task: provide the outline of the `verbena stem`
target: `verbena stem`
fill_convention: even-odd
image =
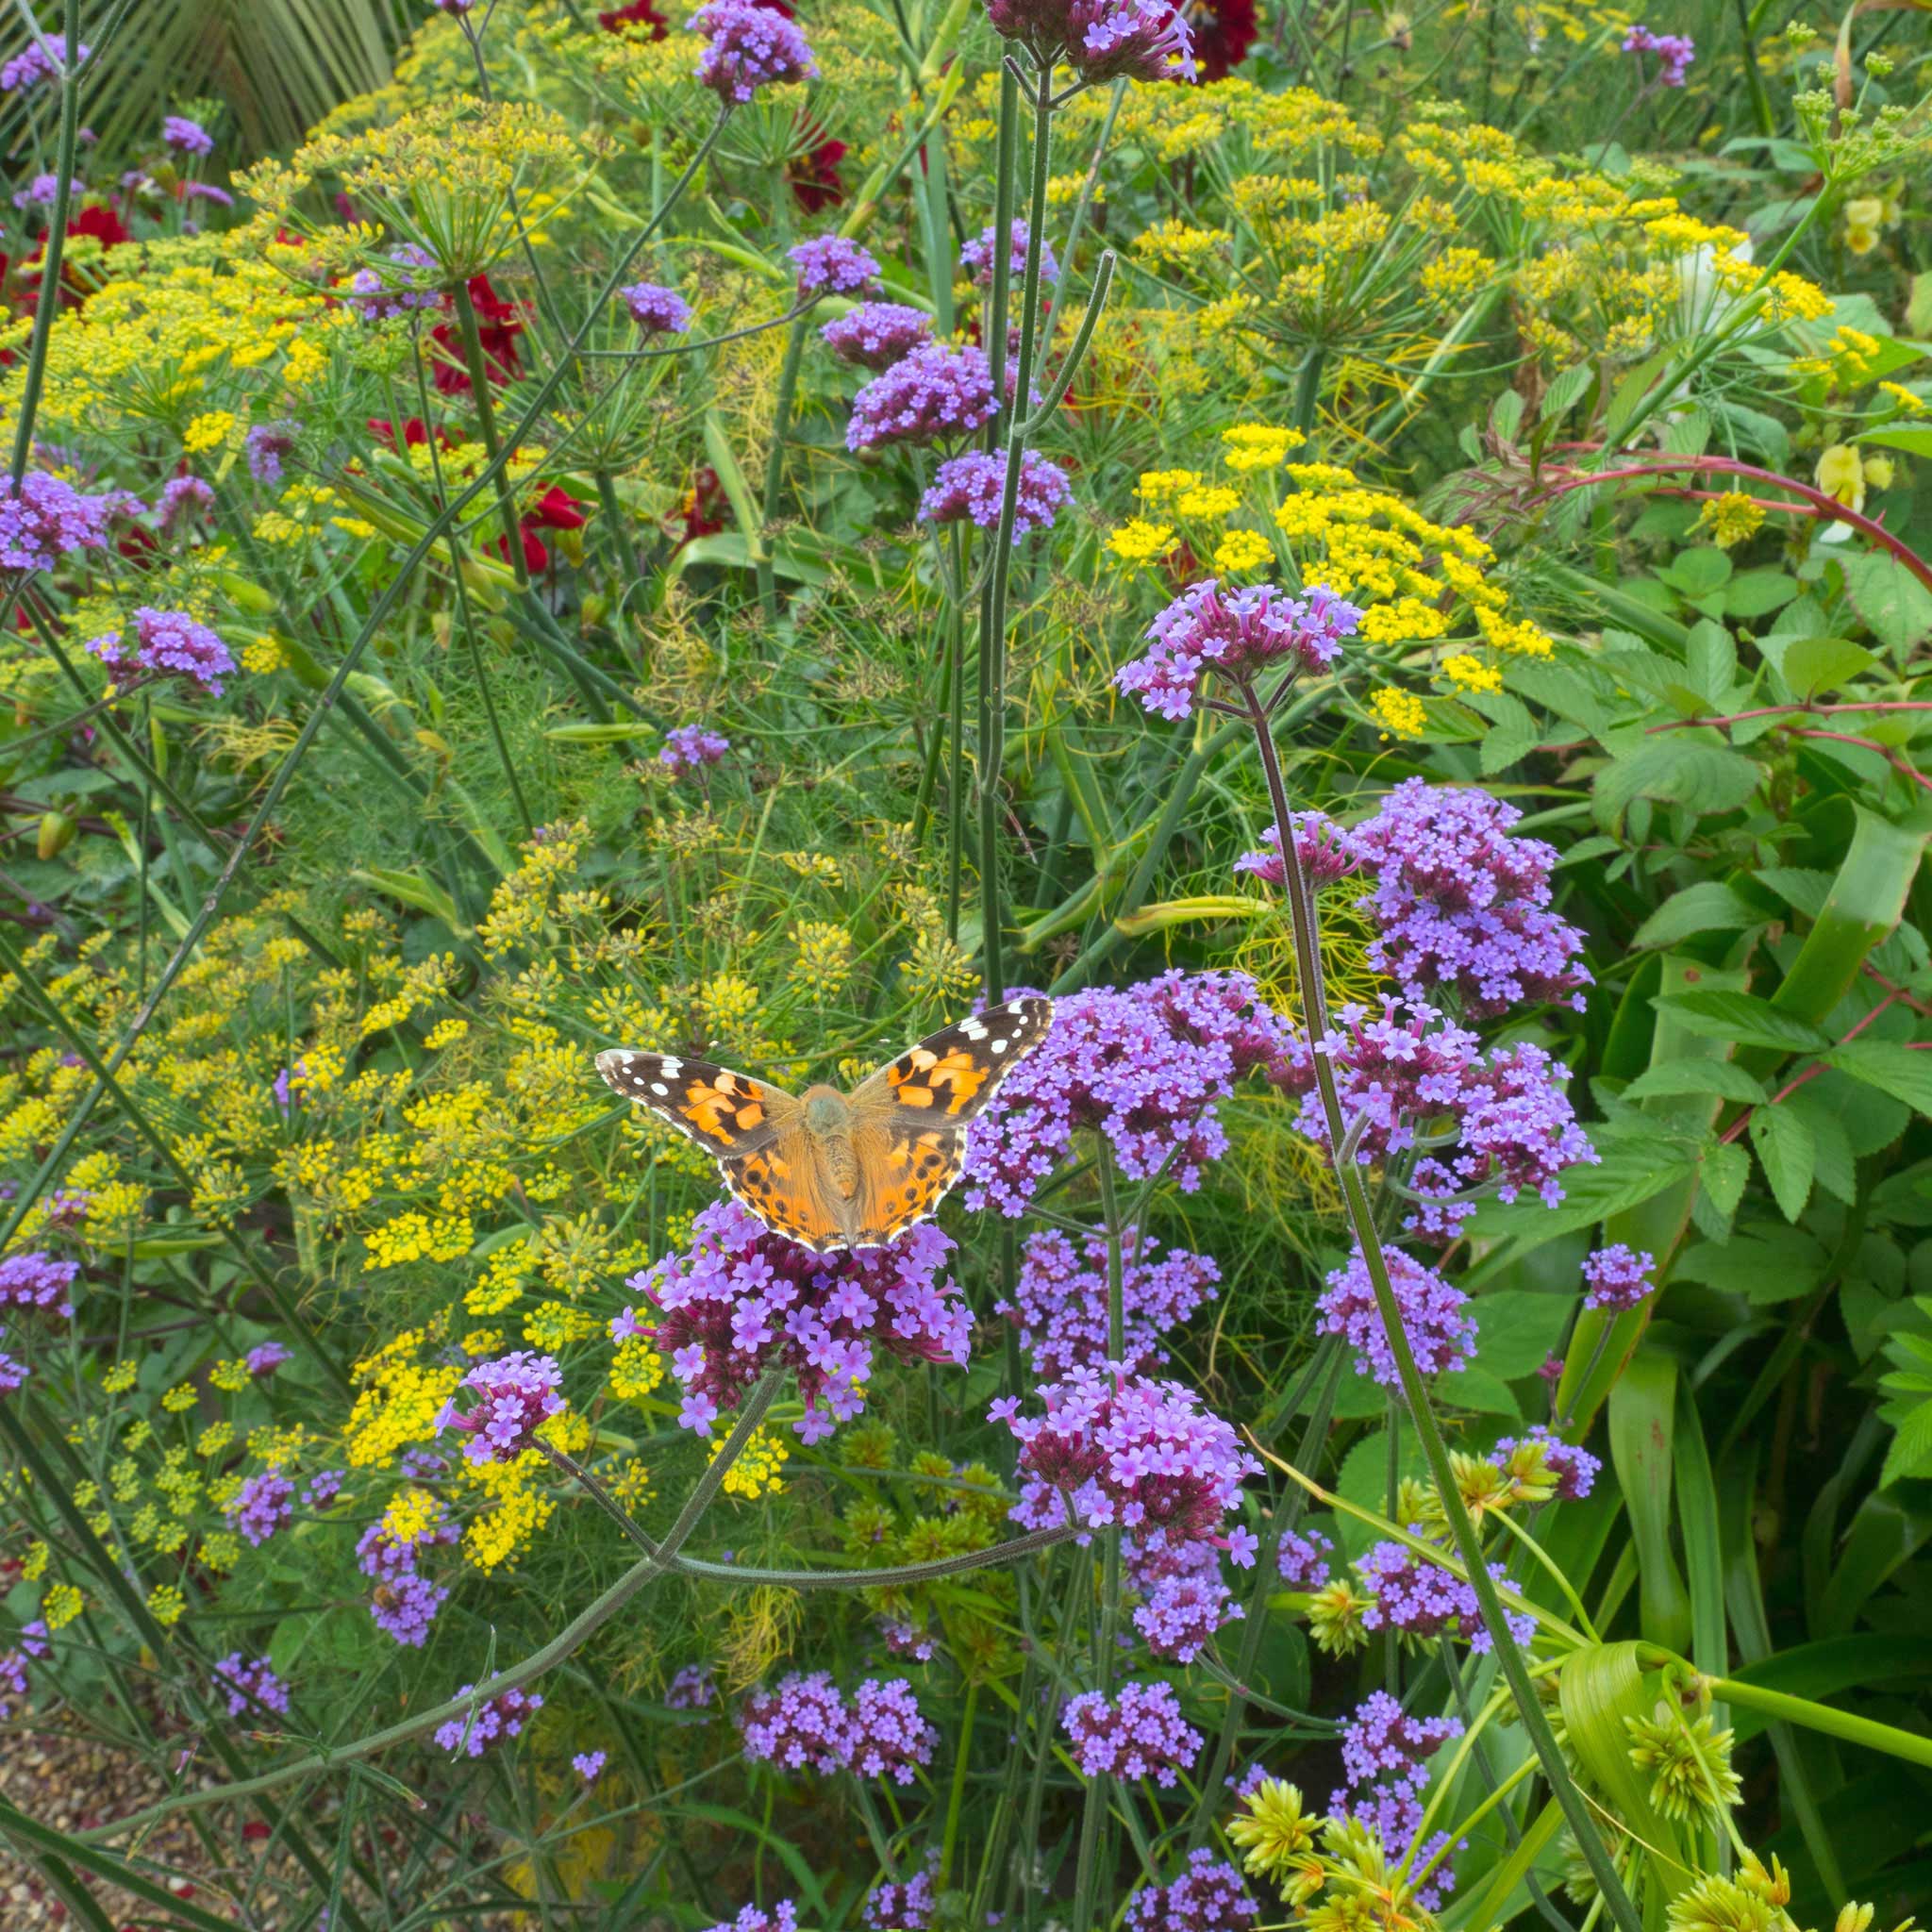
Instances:
[[[1409,1343],[1373,1211],[1357,1161],[1338,1158],[1348,1133],[1330,1054],[1317,1050],[1310,1053],[1327,1141],[1353,1235],[1364,1261],[1418,1440],[1517,1712],[1547,1781],[1620,1932],[1643,1932],[1643,1924],[1565,1762],[1529,1676],[1489,1571],[1482,1545],[1461,1498],[1429,1394]],[[1296,972],[1306,1030],[1311,1046],[1318,1048],[1329,1027],[1318,935],[1307,911],[1312,902],[1295,841],[1293,823],[1270,722],[1251,681],[1239,685],[1266,777],[1285,870]]]

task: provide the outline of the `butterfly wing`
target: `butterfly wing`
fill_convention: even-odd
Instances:
[[[643,1106],[713,1156],[730,1194],[776,1233],[820,1252],[844,1244],[846,1214],[825,1184],[797,1101],[780,1090],[708,1061],[618,1048],[597,1056],[597,1070],[613,1091]]]
[[[1051,1000],[1027,995],[959,1021],[920,1042],[866,1080],[851,1098],[854,1152],[858,1165],[857,1224],[849,1244],[857,1248],[883,1245],[932,1215],[962,1174],[969,1124],[988,1106],[1007,1074],[1045,1039],[1054,1013]]]

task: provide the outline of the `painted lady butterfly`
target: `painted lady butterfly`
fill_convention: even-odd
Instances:
[[[961,1020],[910,1048],[847,1095],[827,1085],[813,1085],[798,1097],[708,1061],[620,1048],[598,1054],[596,1068],[612,1090],[650,1109],[715,1157],[729,1192],[772,1230],[818,1253],[882,1246],[935,1212],[962,1172],[969,1124],[986,1108],[1008,1071],[1044,1040],[1054,1013],[1051,1000],[1028,995]]]

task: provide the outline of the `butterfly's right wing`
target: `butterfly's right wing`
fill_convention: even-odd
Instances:
[[[844,1244],[844,1216],[822,1175],[804,1127],[801,1104],[778,1089],[711,1062],[635,1050],[616,1049],[597,1055],[596,1068],[614,1091],[641,1105],[713,1156],[730,1194],[774,1232],[821,1253]]]

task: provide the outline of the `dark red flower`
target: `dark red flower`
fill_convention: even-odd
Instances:
[[[521,373],[514,338],[525,328],[516,303],[498,297],[487,275],[471,277],[467,287],[477,316],[479,340],[487,374],[492,383],[503,384]],[[449,394],[468,393],[472,389],[459,331],[454,323],[444,323],[429,332],[441,353],[432,360],[432,375],[438,391]]]
[[[692,488],[687,494],[681,506],[683,527],[678,547],[698,538],[716,533],[726,527],[729,507],[720,477],[714,469],[708,465],[694,471]]]
[[[599,23],[607,32],[620,32],[628,26],[641,25],[649,29],[646,38],[653,42],[664,40],[668,31],[668,23],[650,0],[629,0],[629,4],[598,14]]]
[[[427,443],[429,430],[422,418],[410,417],[403,425],[404,446],[413,447]],[[394,425],[389,419],[366,418],[368,427],[374,436],[387,447],[393,449],[395,445]],[[446,428],[439,428],[438,437],[442,445],[448,448],[453,439]]]
[[[85,207],[68,223],[68,237],[90,237],[101,242],[105,249],[131,241],[131,234],[113,208],[104,204],[92,204]]]
[[[588,519],[579,502],[555,484],[532,506],[519,515],[519,530],[525,570],[529,575],[541,575],[550,567],[550,551],[536,532],[543,529],[568,531],[581,528]],[[494,548],[508,559],[508,548],[506,540],[498,539]]]
[[[1192,48],[1201,82],[1208,83],[1224,78],[1242,61],[1258,35],[1255,0],[1190,0],[1184,8],[1192,38]]]
[[[838,166],[849,150],[845,142],[828,139],[791,162],[789,176],[795,199],[803,210],[812,214],[841,204],[844,198],[844,189]]]

